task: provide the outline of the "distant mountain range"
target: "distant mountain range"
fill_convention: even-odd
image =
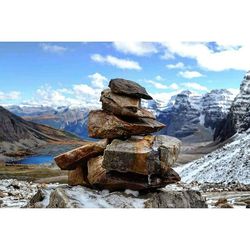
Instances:
[[[186,90],[177,95],[172,96],[170,100],[164,103],[164,102],[153,101],[143,102],[143,106],[147,108],[155,114],[158,120],[167,125],[165,129],[161,130],[160,133],[174,136],[184,140],[195,142],[198,141],[208,141],[213,139],[214,130],[227,116],[235,95],[227,90],[223,89],[221,90],[213,90],[210,92],[203,95],[198,95]],[[61,107],[29,106],[11,106],[5,107],[9,110],[19,116],[21,116],[26,120],[50,126],[73,133],[78,136],[84,139],[89,139],[87,129],[87,124],[88,114],[91,109],[98,109],[98,103],[96,106],[91,108],[66,106]]]
[[[12,113],[4,108],[0,106],[0,154],[14,154],[21,151],[24,152],[48,143],[65,143],[71,141],[79,141],[74,135],[67,132],[55,129],[48,126],[34,123],[26,120]]]
[[[226,117],[219,123],[215,130],[215,139],[219,142],[223,142],[224,146],[205,156],[199,159],[177,168],[176,171],[180,174],[182,181],[187,182],[195,181],[201,183],[207,182],[212,183],[222,183],[227,184],[231,183],[250,184],[250,108],[250,70],[244,77],[240,87],[240,92],[236,97],[233,102]]]

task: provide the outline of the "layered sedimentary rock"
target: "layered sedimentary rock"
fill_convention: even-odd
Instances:
[[[95,111],[91,111],[89,115],[89,122],[88,124],[89,136],[95,138],[107,138],[112,139],[122,137],[128,137],[132,135],[145,134],[156,132],[165,127],[165,125],[153,119],[146,118],[136,119],[121,117],[119,117],[101,110],[97,110]]]
[[[61,169],[70,170],[69,175],[69,185],[81,185],[97,189],[107,189],[111,191],[128,189],[142,191],[151,191],[165,186],[180,181],[179,175],[171,168],[177,159],[180,149],[180,141],[172,137],[161,135],[150,135],[165,127],[165,125],[157,121],[152,113],[146,110],[141,108],[141,98],[151,99],[144,88],[134,82],[122,79],[115,79],[110,81],[110,89],[104,90],[101,94],[102,110],[96,110],[89,113],[88,127],[89,137],[106,139],[98,142],[90,142],[83,146],[74,150],[65,153],[55,158],[56,162]]]
[[[110,112],[118,116],[132,117],[139,118],[148,118],[155,119],[155,116],[150,112],[145,109],[140,108],[140,99],[132,97],[117,95],[119,94],[112,93],[110,89],[106,89],[101,93],[101,97],[100,101],[102,102],[102,109],[106,111]]]
[[[131,172],[139,174],[149,175],[156,174],[160,174],[164,175],[165,172],[169,170],[169,169],[177,159],[180,147],[180,141],[177,139],[169,139],[172,137],[164,136],[155,136],[149,135],[144,137],[136,136],[132,137],[126,141],[117,139],[113,140],[111,144],[108,145],[104,153],[103,167],[110,171],[112,170],[120,172]]]
[[[90,158],[98,155],[102,153],[104,150],[107,144],[107,140],[101,140],[103,141],[95,142],[89,142],[82,146],[78,148],[72,150],[65,153],[61,154],[54,159],[57,165],[63,170],[72,170],[76,168],[77,167],[77,163],[81,161],[85,161]]]

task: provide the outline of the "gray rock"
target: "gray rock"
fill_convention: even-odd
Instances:
[[[175,162],[177,159],[180,149],[181,142],[177,139],[172,137],[162,135],[158,136],[149,135],[144,137],[140,136],[134,136],[129,139],[125,140],[114,139],[111,144],[108,145],[104,152],[103,168],[107,169],[109,171],[130,172],[147,175],[158,174],[164,175]]]
[[[48,208],[207,208],[205,200],[198,191],[191,190],[175,191],[170,191],[162,189],[156,192],[152,192],[145,195],[141,195],[137,192],[127,190],[124,192],[116,192],[100,191],[94,190],[84,187],[79,186],[71,187],[66,186],[57,188],[50,193],[49,202]]]
[[[145,207],[150,208],[207,208],[207,204],[205,203],[205,199],[202,197],[200,192],[199,191],[191,190],[185,190],[183,191],[162,191],[148,194],[148,199],[145,204]]]
[[[154,99],[147,93],[146,89],[137,83],[132,81],[120,78],[115,78],[117,79],[112,79],[109,83],[109,87],[110,87],[112,92],[117,94],[121,94],[133,97],[141,98],[146,99]]]

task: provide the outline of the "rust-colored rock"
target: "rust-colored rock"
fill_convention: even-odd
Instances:
[[[109,171],[129,172],[146,175],[159,174],[164,175],[174,163],[177,159],[180,147],[180,141],[172,137],[166,136],[155,136],[149,135],[147,136],[133,136],[129,139],[125,140],[114,139],[111,144],[106,147],[104,154],[103,167]]]
[[[153,98],[147,93],[146,89],[137,83],[132,81],[120,78],[115,78],[117,79],[112,79],[109,83],[109,87],[110,87],[112,92],[118,94],[134,97],[138,98],[149,99],[149,100]]]
[[[114,171],[107,172],[102,166],[103,160],[103,156],[100,156],[93,158],[88,161],[88,179],[90,183],[94,188],[103,189],[107,189],[111,191],[128,189],[135,190],[151,190],[166,186],[168,184],[174,183],[180,180],[180,178],[174,170],[170,169],[165,173],[164,177],[155,175],[149,177],[145,175],[136,174],[132,173],[122,173]]]
[[[110,89],[105,89],[107,90],[102,91],[100,100],[102,103],[102,109],[118,116],[124,116],[138,118],[148,118],[155,119],[155,118],[154,114],[145,109],[140,108],[140,99],[132,97],[124,96],[113,93],[112,93]]]
[[[89,136],[95,138],[108,138],[110,139],[124,137],[128,137],[132,135],[136,135],[145,134],[156,132],[165,127],[165,125],[153,119],[146,118],[136,119],[125,119],[106,112],[101,110],[90,111],[89,115],[88,126]]]
[[[88,178],[88,172],[87,163],[85,162],[81,162],[77,164],[76,169],[68,171],[68,184],[72,186],[81,185],[89,187],[90,186],[87,176]]]
[[[89,142],[82,146],[62,154],[54,158],[55,161],[58,166],[63,170],[72,170],[76,168],[78,162],[82,162],[87,160],[92,157],[96,156],[102,153],[106,147],[107,143],[107,140],[102,140],[98,142]]]

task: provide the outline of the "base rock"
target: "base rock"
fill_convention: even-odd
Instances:
[[[53,190],[47,198],[50,201],[46,207],[51,208],[207,208],[205,200],[198,191],[193,190],[175,191],[169,191],[162,189],[157,192],[149,193],[145,195],[139,195],[139,193],[128,190],[124,192],[116,192],[110,193],[106,190],[100,191],[94,190],[87,188],[78,186],[72,187],[66,186],[58,187]],[[36,207],[34,203],[32,207]]]

